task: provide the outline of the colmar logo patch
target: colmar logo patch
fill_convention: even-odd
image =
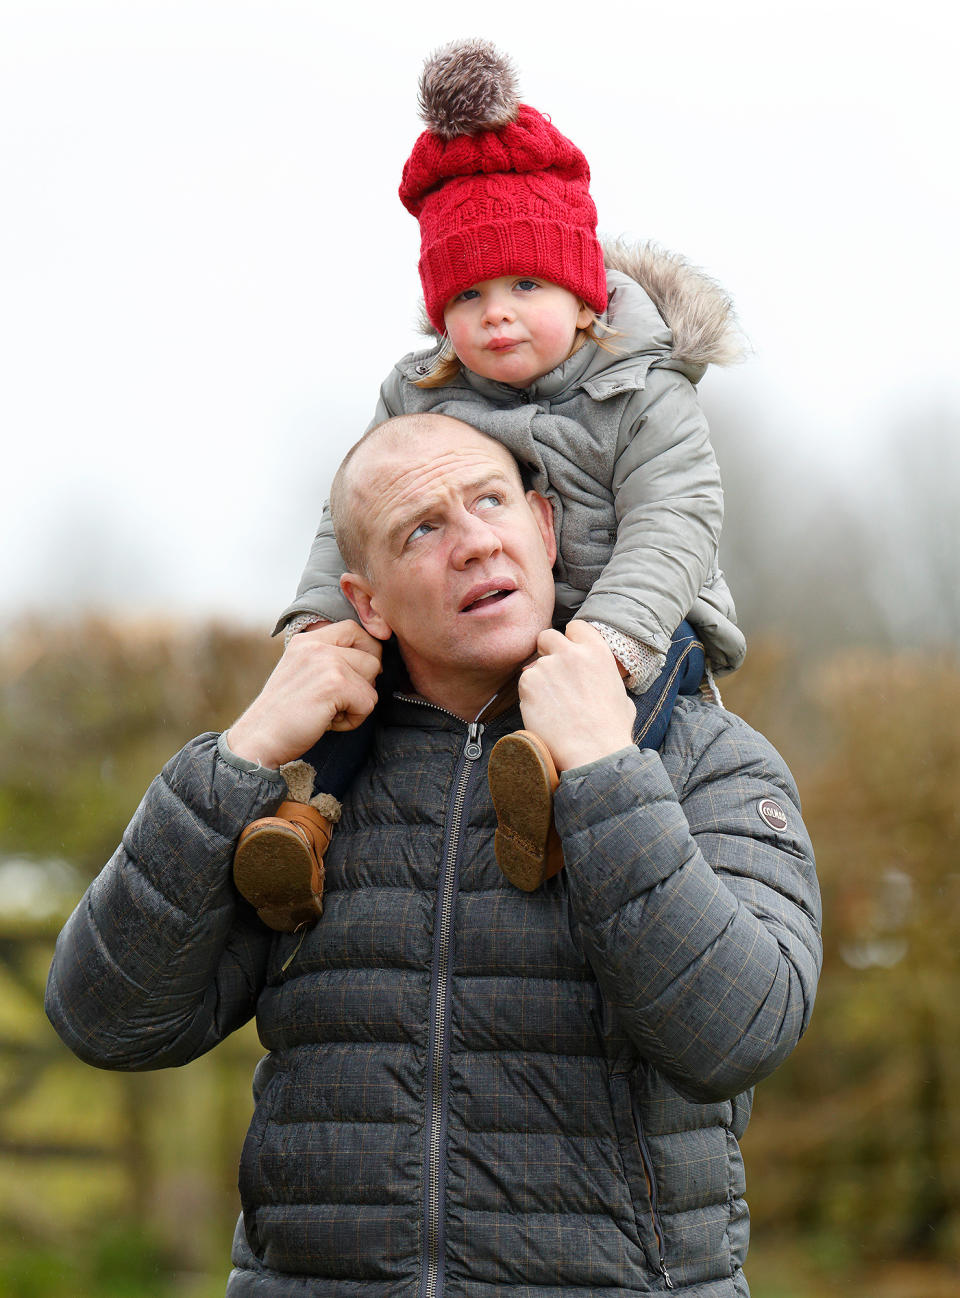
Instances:
[[[768,827],[776,831],[781,831],[786,829],[788,822],[786,814],[781,805],[772,799],[767,798],[760,801],[757,805],[758,814]]]

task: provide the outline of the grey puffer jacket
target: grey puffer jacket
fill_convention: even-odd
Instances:
[[[372,426],[393,415],[427,411],[454,416],[501,441],[524,467],[530,485],[552,500],[558,551],[555,569],[558,623],[564,624],[572,614],[609,625],[664,654],[680,620],[686,616],[699,632],[713,668],[733,671],[744,660],[745,640],[735,624],[735,605],[716,558],[723,514],[719,473],[695,387],[709,363],[728,364],[740,353],[729,300],[717,285],[682,260],[648,245],[634,251],[614,244],[607,248],[609,303],[605,319],[618,333],[609,352],[591,341],[523,392],[463,370],[453,382],[439,389],[419,389],[414,381],[428,370],[435,349],[404,356],[384,383]],[[278,631],[297,613],[312,612],[334,620],[354,616],[338,585],[343,566],[326,509],[296,596],[278,620]]]
[[[790,775],[774,750],[738,718],[695,697],[678,701],[661,755],[634,747],[564,775],[555,806],[567,868],[534,895],[513,890],[495,866],[485,767],[489,748],[519,717],[511,711],[480,731],[431,706],[402,700],[379,730],[369,764],[352,786],[327,859],[326,913],[304,937],[268,933],[232,889],[230,863],[236,835],[252,818],[272,811],[284,791],[276,775],[240,771],[220,754],[216,735],[201,736],[171,760],[149,790],[114,858],[87,892],[59,940],[48,987],[47,1010],[63,1040],[82,1058],[103,1068],[148,1069],[183,1063],[205,1052],[254,1013],[267,1054],[256,1072],[256,1109],[241,1157],[241,1202],[228,1298],[495,1298],[572,1298],[601,1291],[614,1298],[673,1289],[688,1298],[743,1298],[748,1222],[739,1140],[749,1117],[752,1086],[788,1056],[809,1021],[820,963],[819,904],[813,859]]]

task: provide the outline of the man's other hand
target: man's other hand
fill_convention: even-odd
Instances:
[[[273,769],[302,755],[328,730],[342,731],[356,728],[371,713],[378,699],[374,683],[381,669],[382,643],[368,634],[358,623],[349,620],[322,626],[294,635],[259,696],[230,729],[227,738],[231,750],[239,756]]]
[[[547,744],[559,772],[606,756],[631,744],[636,711],[625,690],[616,661],[599,632],[583,620],[570,621],[565,635],[551,628],[540,633],[537,644],[540,656],[524,668],[519,681],[519,696],[524,724]]]

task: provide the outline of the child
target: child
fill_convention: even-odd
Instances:
[[[427,317],[440,339],[432,349],[402,358],[384,384],[372,426],[391,415],[430,410],[456,417],[502,442],[516,455],[531,486],[552,501],[559,552],[555,567],[558,621],[584,616],[601,631],[638,699],[660,675],[678,625],[688,616],[706,650],[708,669],[734,670],[746,652],[728,589],[716,563],[723,504],[718,470],[694,388],[709,362],[728,363],[740,354],[729,301],[717,286],[680,260],[652,249],[599,245],[586,158],[546,117],[518,100],[512,68],[491,46],[475,40],[447,46],[426,63],[419,88],[426,127],[404,168],[399,197],[421,226],[420,273]],[[247,827],[238,844],[234,875],[240,890],[274,927],[293,927],[320,914],[323,851],[342,791],[359,762],[338,761],[339,787],[315,776],[317,761],[344,736],[327,736],[305,761],[284,769],[292,797],[308,807],[285,803],[277,816]],[[561,866],[549,811],[556,773],[544,744],[524,730],[502,740],[491,756],[489,777],[499,824],[494,846],[500,866],[516,885],[531,890]],[[291,634],[315,623],[354,616],[338,585],[343,566],[326,511],[296,598],[277,623]]]

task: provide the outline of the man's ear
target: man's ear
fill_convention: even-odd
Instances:
[[[374,607],[374,591],[368,580],[361,575],[347,572],[340,577],[341,590],[355,610],[364,629],[375,638],[385,641],[389,640],[392,634],[392,629]]]
[[[534,490],[525,492],[525,497],[533,513],[542,537],[549,561],[552,567],[556,559],[557,549],[554,528],[552,505],[548,499]]]

